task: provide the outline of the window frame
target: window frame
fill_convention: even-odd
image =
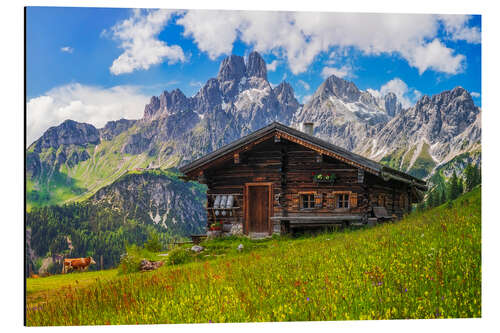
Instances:
[[[352,208],[351,203],[352,191],[333,191],[333,204],[332,206],[334,210],[346,211]],[[340,196],[342,196],[342,202],[345,206],[340,207]]]
[[[316,192],[299,192],[299,209],[302,210],[310,210],[317,209],[315,202]],[[306,202],[308,203],[308,207],[305,207],[304,204]],[[304,200],[304,196],[305,198],[307,195],[307,200]]]
[[[337,193],[336,196],[336,208],[339,209],[349,209],[350,207],[350,193],[345,192],[343,193]],[[340,205],[343,204],[343,206]]]

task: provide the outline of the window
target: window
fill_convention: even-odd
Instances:
[[[315,198],[314,194],[302,194],[300,195],[301,201],[301,208],[304,209],[308,209],[315,208]]]
[[[349,194],[337,194],[337,208],[349,208]]]

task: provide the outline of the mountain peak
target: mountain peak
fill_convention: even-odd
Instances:
[[[35,151],[39,152],[43,149],[51,148],[57,148],[62,145],[74,145],[83,146],[89,143],[94,144],[98,144],[100,141],[99,131],[91,124],[77,122],[73,120],[67,119],[59,125],[51,127],[34,143],[35,147]]]
[[[248,78],[249,77],[258,77],[267,80],[267,71],[266,64],[264,60],[258,52],[254,51],[250,53],[248,57],[248,61],[246,65],[246,70]]]
[[[389,116],[393,117],[398,114],[402,111],[402,105],[401,103],[394,92],[388,92],[384,97],[384,106],[386,111]]]
[[[246,75],[246,68],[243,57],[236,55],[230,55],[222,61],[219,70],[217,77],[218,81],[230,81],[234,80],[239,81],[242,77]]]
[[[347,81],[334,75],[332,75],[323,82],[318,91],[322,95],[333,95],[345,101],[350,102],[358,100],[361,93],[354,83],[350,81]]]

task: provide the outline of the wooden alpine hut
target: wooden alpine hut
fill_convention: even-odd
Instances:
[[[425,181],[356,154],[313,136],[313,123],[305,123],[303,132],[277,122],[273,123],[200,158],[180,168],[184,180],[194,180],[207,185],[207,230],[218,230],[224,234],[243,234],[256,237],[289,232],[297,228],[326,228],[337,225],[360,225],[373,224],[378,221],[398,219],[411,210],[411,204],[421,201],[427,188]]]

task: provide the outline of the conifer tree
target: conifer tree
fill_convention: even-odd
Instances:
[[[452,176],[448,182],[448,197],[450,200],[454,200],[455,199],[460,195],[459,190],[459,181],[456,173],[454,169]]]
[[[439,204],[440,205],[446,202],[446,191],[443,189],[441,189]]]

